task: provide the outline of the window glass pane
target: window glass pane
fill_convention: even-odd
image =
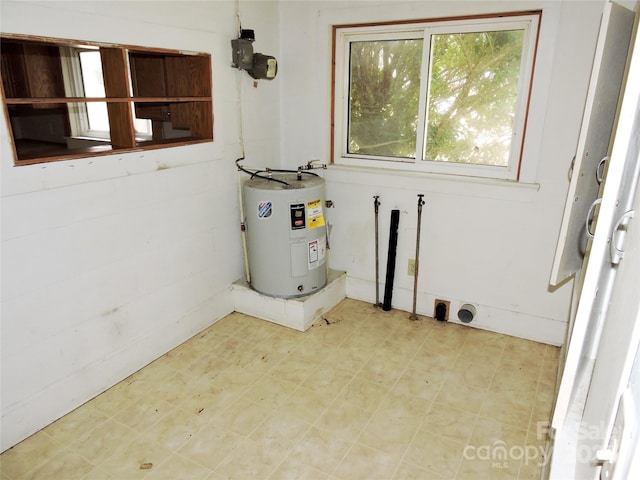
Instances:
[[[85,97],[105,97],[105,92],[103,78],[101,59],[99,51],[83,51],[79,53]],[[109,123],[106,103],[100,102],[87,102],[87,111],[89,126],[89,130],[109,131]]]
[[[486,165],[508,166],[518,90],[520,68],[525,30],[498,31],[432,35],[431,40],[431,58],[427,127],[424,155],[425,160]]]
[[[421,58],[422,54],[422,39],[350,42],[349,118],[348,127],[348,153],[410,158],[415,158],[418,115]]]

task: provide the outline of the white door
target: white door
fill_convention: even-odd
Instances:
[[[574,270],[576,260],[573,248],[588,228],[592,232],[593,239],[586,244],[587,254],[584,261],[580,259],[580,285],[576,288],[579,298],[575,316],[572,320],[566,354],[553,417],[552,427],[557,429],[562,427],[571,405],[582,395],[583,380],[589,378],[605,312],[615,270],[607,260],[609,252],[608,237],[615,221],[617,196],[622,184],[625,157],[613,154],[611,129],[606,139],[598,134],[598,142],[590,134],[598,120],[586,118],[583,123],[579,145],[591,144],[590,150],[584,151],[584,158],[593,158],[592,152],[598,150],[598,157],[609,157],[599,206],[592,215],[578,207],[581,202],[574,201],[577,195],[585,195],[570,188],[567,202],[577,208],[566,210],[562,223],[570,225],[563,242],[559,241],[558,252],[562,252],[560,264],[566,273]],[[626,63],[635,16],[634,12],[617,4],[607,3],[603,13],[591,83],[589,88],[591,100],[598,103],[607,102],[615,106],[606,109],[607,115],[612,111],[617,114],[622,77],[603,75],[603,71],[610,70],[625,71]],[[581,179],[589,177],[596,191],[600,188],[596,180],[597,161],[586,168],[588,162],[581,162],[579,171],[573,173],[572,184],[577,184],[573,179],[577,174]],[[602,105],[598,108],[586,108],[585,115],[594,115],[605,110]],[[595,96],[594,89],[609,92],[606,96]],[[593,217],[595,226],[589,226],[588,216]],[[613,125],[616,119],[607,119],[605,123]],[[589,182],[578,182],[578,186],[586,187]],[[591,138],[584,140],[583,134]],[[593,194],[592,202],[598,196]]]
[[[573,478],[588,479],[597,478],[602,473],[602,464],[611,469],[613,465],[605,459],[622,392],[627,388],[633,363],[640,340],[640,326],[637,320],[640,308],[640,201],[638,189],[640,175],[640,37],[636,37],[605,181],[593,239],[583,269],[583,282],[552,424],[556,435],[549,478]],[[620,409],[628,411],[633,401],[628,401]],[[613,470],[604,470],[603,478],[611,478],[605,475]],[[598,450],[602,461],[596,460]]]

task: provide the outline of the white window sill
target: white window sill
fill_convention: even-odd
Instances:
[[[540,188],[540,184],[478,177],[395,170],[369,167],[358,167],[332,164],[328,166],[325,175],[327,182],[334,183],[343,183],[352,185],[373,186],[406,190],[415,190],[424,193],[438,193],[452,195],[460,195],[509,200],[527,203],[533,201]]]

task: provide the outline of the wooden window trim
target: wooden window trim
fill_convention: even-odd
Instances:
[[[2,94],[4,111],[12,144],[15,165],[23,165],[186,145],[213,141],[213,114],[211,56],[207,53],[127,45],[2,33],[0,40],[22,48],[39,47],[90,47],[100,50],[106,97],[65,97],[62,74],[56,67],[33,74],[33,85],[43,84],[31,89],[25,71],[17,72],[11,70],[24,70],[33,57],[18,53],[11,59],[0,50],[2,65],[0,88]],[[45,152],[29,153],[18,145],[24,138],[16,138],[12,122],[28,111],[31,116],[51,114],[60,117],[57,124],[63,125],[65,115],[67,127],[58,126],[69,132],[69,105],[105,101],[109,117],[110,142],[78,148],[71,148],[62,144]],[[133,124],[134,113],[144,115],[154,123],[154,137],[150,140],[136,140]],[[145,95],[144,90],[155,81],[165,84],[165,89],[157,95]],[[188,136],[163,137],[162,122]],[[148,63],[132,61],[137,56],[155,59],[154,69],[142,74]],[[20,68],[15,68],[16,59],[25,64]],[[159,117],[154,113],[158,111],[164,112]],[[10,78],[15,74],[17,79]]]

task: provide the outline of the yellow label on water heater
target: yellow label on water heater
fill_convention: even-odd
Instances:
[[[307,202],[307,228],[311,229],[312,228],[320,227],[325,225],[322,208],[322,203],[321,198],[313,201]]]

